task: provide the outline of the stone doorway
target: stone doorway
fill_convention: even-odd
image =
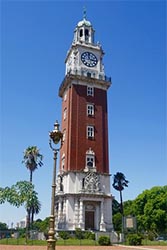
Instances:
[[[95,228],[94,221],[95,212],[93,211],[85,211],[85,230],[92,229],[93,230]]]

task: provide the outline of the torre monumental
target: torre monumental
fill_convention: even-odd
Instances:
[[[83,20],[79,21],[74,31],[74,38],[66,57],[65,62],[66,67],[64,80],[62,82],[59,89],[59,95],[62,99],[62,114],[61,129],[63,133],[63,144],[60,151],[60,164],[57,178],[55,211],[56,217],[56,230],[74,230],[78,228],[85,230],[112,231],[113,227],[112,220],[112,197],[110,189],[109,156],[108,158],[108,130],[107,97],[107,91],[111,84],[111,79],[105,75],[103,61],[104,51],[99,43],[95,43],[94,36],[95,32],[92,25],[84,15]]]

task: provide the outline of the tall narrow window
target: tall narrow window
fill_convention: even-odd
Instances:
[[[89,40],[89,30],[87,29],[85,29],[85,41],[88,42]]]
[[[65,155],[64,152],[61,158],[61,169],[64,170],[65,164]]]
[[[84,179],[83,177],[82,182],[82,188],[84,188],[85,177]]]
[[[89,36],[89,30],[87,29],[85,29],[85,36]]]
[[[87,138],[89,138],[93,139],[94,137],[94,126],[87,126]]]
[[[61,210],[63,213],[63,206],[64,204],[62,200],[61,205]]]
[[[89,116],[93,116],[94,114],[94,105],[92,104],[87,104],[87,115]]]
[[[84,36],[83,35],[83,30],[81,28],[80,33],[80,37]]]
[[[66,129],[64,129],[63,132],[63,143],[65,141],[66,135]]]
[[[95,168],[95,153],[94,152],[90,147],[89,150],[86,151],[86,167],[89,168]]]
[[[67,93],[65,91],[64,97],[64,101],[68,100],[67,99]]]
[[[63,119],[65,120],[67,116],[67,108],[64,108]]]
[[[94,88],[89,86],[87,86],[87,96],[94,96]]]

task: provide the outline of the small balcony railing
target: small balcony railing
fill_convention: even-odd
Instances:
[[[86,77],[90,79],[96,79],[108,82],[109,83],[111,83],[111,77],[109,77],[103,74],[98,74],[87,72],[86,73],[80,70],[76,70],[78,69],[74,70],[71,70],[71,71],[67,73],[62,82],[59,88],[59,94],[61,90],[62,89],[64,84],[65,84],[66,78],[66,77],[70,76],[68,77],[73,76],[81,76]]]

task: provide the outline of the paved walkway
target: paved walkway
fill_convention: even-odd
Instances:
[[[116,245],[112,246],[56,246],[55,250],[167,250],[167,246],[125,246]],[[47,246],[22,246],[0,245],[0,250],[47,250]]]

